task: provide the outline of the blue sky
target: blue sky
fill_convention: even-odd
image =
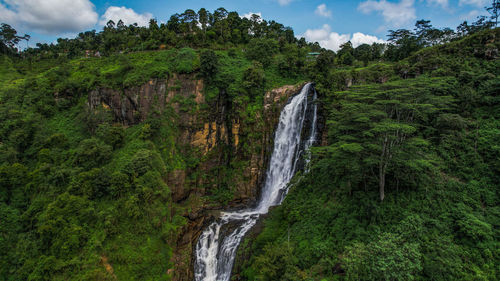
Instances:
[[[93,29],[101,30],[106,20],[122,18],[127,25],[136,22],[146,24],[151,16],[161,22],[166,22],[171,15],[189,9],[198,10],[203,7],[212,11],[222,6],[230,11],[236,11],[241,15],[258,12],[264,19],[272,19],[292,27],[297,35],[301,35],[310,41],[318,41],[324,47],[336,50],[341,43],[351,40],[356,45],[384,40],[389,29],[405,28],[412,29],[416,19],[429,19],[434,26],[454,28],[464,20],[474,21],[477,16],[486,14],[484,7],[490,4],[491,0],[358,0],[354,1],[279,0],[262,0],[240,1],[216,0],[150,1],[128,0],[124,1],[110,0],[0,0],[0,22],[9,23],[21,33],[26,33],[32,36],[31,45],[37,42],[54,42],[57,37],[71,37],[81,31]]]

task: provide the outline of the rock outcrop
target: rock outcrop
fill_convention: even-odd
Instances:
[[[203,103],[204,99],[202,94],[203,84],[203,80],[195,79],[189,75],[174,75],[168,79],[153,79],[138,87],[134,87],[118,90],[107,88],[98,88],[90,92],[88,96],[88,105],[91,110],[96,110],[102,108],[112,110],[115,120],[126,125],[131,125],[139,123],[145,120],[154,112],[163,112],[168,105],[173,105],[175,110],[179,112],[180,104],[175,99],[176,96],[181,96],[185,98],[193,98],[199,104]]]

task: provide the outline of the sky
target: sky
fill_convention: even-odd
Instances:
[[[14,27],[21,34],[29,34],[31,39],[28,46],[33,46],[38,42],[50,43],[61,37],[73,37],[80,32],[93,29],[100,31],[105,23],[111,19],[116,22],[121,19],[128,25],[136,22],[140,25],[147,25],[150,18],[154,18],[159,22],[166,22],[173,13],[181,13],[187,9],[198,11],[202,7],[212,11],[222,6],[229,11],[236,11],[242,16],[256,13],[266,20],[273,20],[292,27],[297,37],[303,37],[312,42],[319,42],[322,47],[336,51],[342,43],[351,41],[355,47],[363,43],[384,42],[388,30],[402,28],[413,29],[416,20],[423,19],[430,20],[433,25],[440,28],[447,27],[454,28],[465,20],[474,21],[478,15],[486,15],[485,6],[491,5],[491,0],[319,0],[252,0],[248,1],[228,0],[185,0],[179,1],[165,0],[151,1],[131,0],[120,1],[114,0],[0,0],[0,23],[7,23]]]

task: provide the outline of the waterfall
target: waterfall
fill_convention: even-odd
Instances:
[[[316,125],[317,121],[317,105],[315,102],[313,105],[313,115],[312,126],[310,134],[308,139],[306,143],[306,151],[307,155],[303,158],[305,158],[305,171],[308,172],[310,167],[309,165],[311,158],[311,153],[309,149],[316,141],[317,129]],[[317,93],[315,89],[314,88],[313,101],[316,101],[317,97]]]
[[[275,133],[274,146],[259,202],[255,208],[248,209],[232,212],[223,212],[220,218],[207,227],[201,234],[195,249],[195,263],[194,272],[196,281],[229,281],[237,248],[243,237],[255,224],[260,214],[264,214],[268,212],[269,207],[281,204],[288,190],[288,184],[298,168],[301,155],[313,145],[316,139],[316,121],[317,105],[313,102],[312,107],[308,106],[308,94],[313,84],[309,83],[302,88],[300,93],[292,97],[281,112],[278,126]],[[300,142],[305,123],[310,123],[308,139],[304,142]],[[312,122],[306,122],[306,114],[312,110],[313,115]],[[317,98],[314,90],[313,101]],[[306,155],[306,163],[310,156]]]

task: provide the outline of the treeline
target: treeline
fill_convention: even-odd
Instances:
[[[69,57],[82,56],[86,50],[99,51],[101,55],[107,55],[118,52],[149,50],[155,50],[174,47],[189,47],[194,48],[217,47],[227,47],[233,45],[246,44],[253,38],[265,38],[274,39],[284,43],[294,43],[306,45],[305,39],[297,40],[291,27],[287,27],[273,20],[267,21],[254,14],[251,18],[242,17],[236,12],[229,12],[223,8],[218,8],[212,13],[203,8],[196,12],[188,8],[184,13],[172,15],[166,23],[158,23],[156,19],[151,19],[148,26],[139,26],[135,24],[127,26],[120,20],[116,23],[110,20],[99,33],[94,30],[83,32],[73,39],[67,39],[59,38],[56,44],[37,43],[37,48],[26,49],[23,53],[27,55],[57,56],[63,54]]]
[[[355,61],[362,62],[365,66],[371,61],[398,61],[406,58],[418,51],[426,47],[445,44],[446,43],[459,40],[466,36],[496,27],[498,15],[496,11],[491,17],[480,16],[476,21],[470,24],[466,21],[460,24],[455,31],[449,28],[440,29],[433,26],[429,20],[418,20],[415,24],[414,30],[403,29],[393,30],[389,30],[387,44],[378,43],[368,44],[362,44],[354,48],[351,42],[347,42],[340,46],[340,50],[336,53],[329,50],[322,49],[318,62],[318,65],[323,71],[335,65],[354,65]],[[499,3],[495,6],[497,11]],[[490,7],[488,11],[494,9]]]
[[[439,29],[432,26],[429,20],[420,20],[416,22],[414,31],[412,31],[405,29],[389,30],[388,39],[389,42],[388,47],[385,53],[385,57],[389,60],[395,61],[403,59],[409,56],[413,53],[423,48],[436,45],[442,44],[463,38],[465,36],[474,34],[478,32],[496,27],[496,16],[489,19],[484,16],[479,16],[478,20],[469,25],[468,21],[465,21],[459,25],[455,31],[449,28]]]
[[[219,8],[212,12],[202,8],[197,12],[191,9],[172,15],[167,22],[158,24],[157,20],[151,19],[148,26],[126,25],[120,20],[116,23],[110,20],[100,33],[95,30],[83,32],[73,39],[58,38],[57,44],[37,43],[35,48],[28,48],[19,53],[17,47],[22,40],[29,41],[30,35],[19,36],[11,26],[4,23],[0,29],[0,53],[15,55],[30,59],[59,58],[73,58],[85,56],[107,56],[117,53],[185,47],[195,48],[227,49],[249,44],[248,48],[256,47],[251,50],[244,50],[249,52],[249,58],[259,60],[265,65],[269,65],[273,57],[279,52],[285,54],[301,49],[305,50],[301,56],[305,57],[307,52],[321,52],[319,60],[325,69],[334,65],[353,65],[357,61],[366,65],[371,61],[397,61],[405,58],[425,47],[447,43],[484,30],[497,27],[499,2],[495,0],[486,10],[490,13],[489,17],[481,16],[470,25],[466,20],[454,30],[448,28],[440,29],[435,27],[427,20],[420,20],[416,22],[414,30],[403,29],[389,30],[387,44],[374,43],[371,45],[363,44],[354,48],[351,42],[344,43],[338,53],[321,48],[317,42],[309,43],[303,38],[297,39],[291,27],[287,27],[273,20],[267,21],[255,14],[248,18],[242,17],[235,11],[229,12],[223,8]],[[291,65],[279,57],[276,62],[283,70]],[[297,72],[296,67],[290,70]],[[251,53],[254,49],[258,52]]]

